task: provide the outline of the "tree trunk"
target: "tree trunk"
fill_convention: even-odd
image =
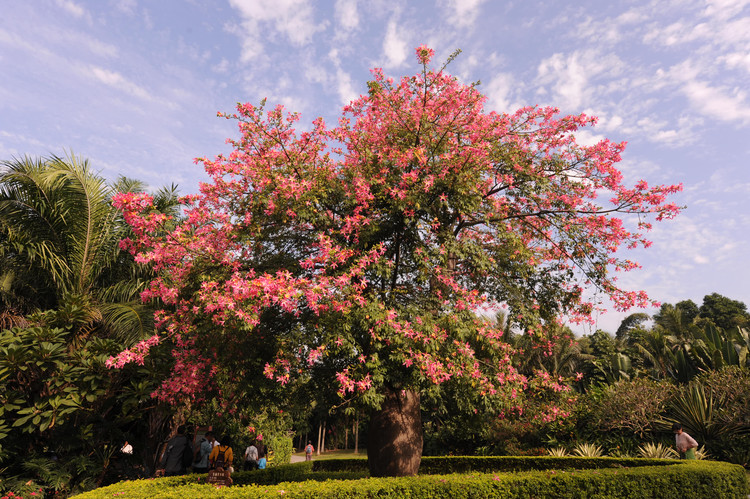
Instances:
[[[320,456],[321,438],[322,426],[322,422],[319,422],[318,437],[316,451],[316,455]]]
[[[372,477],[395,476],[413,476],[417,474],[421,460],[423,440],[419,393],[408,390],[388,390],[385,395],[385,399],[380,410],[374,413],[371,419],[368,435],[367,449],[370,472]]]
[[[326,420],[325,422],[324,420],[323,425],[322,439],[320,447],[320,451],[324,453],[326,449],[325,441],[326,439]]]
[[[359,446],[358,448],[359,440],[359,412],[357,412],[353,430],[354,434],[355,441],[354,444],[354,454],[358,454],[359,452]]]

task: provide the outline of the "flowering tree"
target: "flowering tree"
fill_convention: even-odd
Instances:
[[[151,211],[148,195],[123,193],[117,201],[137,237],[122,243],[159,272],[143,298],[160,298],[169,307],[157,314],[161,335],[110,360],[112,365],[141,360],[150,346],[168,337],[176,345],[174,374],[158,393],[161,398],[196,397],[212,378],[231,368],[221,360],[241,343],[245,358],[267,353],[263,374],[283,385],[293,383],[323,361],[336,366],[337,389],[345,401],[358,398],[374,407],[368,454],[373,475],[416,474],[421,451],[420,394],[430,387],[463,382],[475,393],[509,403],[531,381],[511,368],[509,348],[500,329],[479,312],[505,306],[513,323],[531,333],[562,314],[585,321],[596,305],[583,298],[585,285],[604,291],[620,309],[649,303],[646,294],[620,289],[611,271],[630,270],[638,265],[614,256],[619,247],[648,246],[646,214],[657,220],[673,217],[679,209],[664,200],[681,186],[625,186],[615,166],[625,145],[604,140],[593,146],[577,145],[573,133],[597,120],[583,115],[559,117],[557,109],[526,107],[511,115],[483,112],[484,96],[443,71],[430,70],[431,48],[419,47],[416,52],[423,71],[395,82],[376,69],[368,93],[344,108],[337,127],[330,129],[318,118],[305,133],[293,129],[300,116],[241,103],[229,118],[238,120],[240,134],[230,155],[200,160],[213,181],[185,200],[184,220],[176,229],[163,233],[168,217]],[[563,389],[555,378],[533,380],[540,387]],[[618,215],[637,215],[637,230],[628,229]]]

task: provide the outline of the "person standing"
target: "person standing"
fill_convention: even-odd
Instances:
[[[206,439],[208,440],[212,447],[212,449],[220,445],[220,442],[217,441],[213,432],[214,431],[208,431],[206,434]]]
[[[267,461],[267,448],[263,443],[259,443],[259,452],[258,469],[266,469]]]
[[[133,448],[131,444],[126,440],[124,444],[121,449],[122,454],[132,455],[133,453]]]
[[[696,459],[695,450],[698,446],[697,441],[693,439],[690,435],[683,431],[682,425],[679,423],[674,423],[672,428],[675,435],[676,446],[677,450],[684,459]]]
[[[214,447],[209,457],[210,465],[211,469],[223,468],[231,473],[233,470],[232,466],[233,458],[233,451],[231,445],[231,438],[225,435],[222,439],[225,443]]]
[[[305,448],[305,453],[306,461],[311,461],[312,459],[312,455],[314,451],[314,447],[312,445],[311,441],[307,441],[309,442]]]
[[[213,448],[212,442],[207,438],[208,434],[201,439],[198,445],[196,458],[194,462],[193,469],[194,473],[207,473],[208,471],[209,457]]]
[[[244,470],[253,470],[257,469],[259,456],[258,449],[252,442],[251,445],[247,447],[245,453]]]
[[[177,430],[177,434],[168,442],[166,450],[162,459],[162,464],[164,468],[166,476],[182,475],[186,472],[187,466],[192,460],[192,448],[189,440],[186,434],[186,426],[180,425]]]

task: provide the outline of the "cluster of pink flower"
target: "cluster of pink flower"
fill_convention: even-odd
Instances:
[[[283,352],[265,366],[264,375],[286,385],[295,373],[322,361],[326,342],[348,348],[352,358],[337,376],[342,393],[367,391],[373,384],[367,364],[376,360],[360,342],[391,349],[396,359],[433,384],[460,377],[471,378],[480,394],[506,393],[509,398],[529,387],[562,392],[566,384],[541,373],[529,381],[512,369],[507,345],[501,341],[502,330],[476,320],[471,331],[500,361],[485,369],[457,321],[479,309],[498,306],[477,285],[487,277],[500,277],[510,284],[537,272],[556,277],[557,304],[574,320],[589,320],[598,304],[585,301],[582,285],[594,284],[609,295],[619,309],[651,303],[644,292],[621,290],[610,271],[637,269],[637,263],[612,256],[619,248],[650,245],[642,233],[651,228],[645,221],[631,231],[612,213],[651,214],[658,220],[673,217],[680,209],[665,198],[681,189],[680,185],[651,187],[644,181],[627,188],[615,166],[626,144],[603,140],[589,147],[576,144],[574,133],[597,120],[585,115],[560,117],[557,108],[524,107],[513,114],[485,113],[482,94],[445,73],[427,70],[435,51],[422,45],[415,50],[424,73],[395,82],[376,68],[370,92],[345,107],[338,127],[328,130],[323,120],[314,120],[312,130],[297,134],[294,127],[300,115],[243,104],[229,118],[238,120],[241,139],[228,141],[235,149],[227,156],[200,160],[213,182],[201,185],[201,194],[185,199],[184,218],[176,228],[168,230],[167,218],[152,209],[150,196],[126,193],[114,199],[135,234],[122,245],[159,273],[142,298],[159,298],[176,309],[159,315],[158,322],[164,335],[177,339],[214,333],[203,325],[206,319],[223,331],[257,331],[261,315],[272,308],[297,317],[303,311],[343,318],[362,308],[374,309],[356,325],[369,333],[365,339],[340,330],[329,330]],[[305,247],[291,251],[295,270],[256,271],[251,263],[277,246],[259,236],[274,227],[285,234],[305,234]],[[371,291],[377,278],[393,297],[405,292],[438,297],[439,303],[423,316],[378,302],[385,293]],[[206,381],[206,369],[190,369],[191,359],[175,350],[175,379],[160,391],[189,394]],[[374,229],[412,224],[411,270],[403,271],[399,232],[392,239],[372,241]],[[532,292],[515,304],[515,321],[532,328],[542,314]],[[116,368],[129,361],[142,362],[148,347],[138,345],[108,363]],[[613,206],[601,206],[596,200],[600,192],[609,192]],[[471,262],[474,253],[488,255],[482,263]],[[200,362],[213,360],[207,353]]]
[[[122,352],[115,356],[108,359],[105,363],[106,366],[112,368],[120,368],[129,363],[134,362],[140,365],[144,365],[144,360],[151,348],[159,343],[160,339],[158,335],[153,335],[153,336],[136,344],[135,346]]]
[[[32,497],[40,497],[44,496],[43,489],[39,488],[36,491],[24,492],[20,494],[17,494],[12,491],[7,491],[4,495],[0,496],[0,499],[28,499]]]

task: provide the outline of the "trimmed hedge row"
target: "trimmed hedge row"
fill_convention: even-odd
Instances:
[[[509,498],[550,497],[567,499],[580,498],[681,498],[686,497],[747,498],[748,486],[744,467],[723,462],[658,460],[658,464],[651,461],[647,465],[632,467],[591,467],[596,469],[575,470],[564,461],[564,468],[508,473],[503,472],[425,475],[414,477],[316,481],[325,475],[324,480],[338,473],[356,473],[351,471],[313,471],[308,463],[277,467],[278,471],[289,467],[283,474],[290,480],[274,484],[251,484],[271,478],[271,469],[260,472],[239,472],[234,474],[235,486],[218,488],[207,484],[197,483],[199,475],[123,482],[76,496],[82,499],[120,498],[124,499],[167,498],[225,498],[229,499],[285,497],[296,498],[316,497],[325,498],[399,498],[427,499],[449,497],[453,499],[484,498]],[[542,464],[522,460],[523,464],[529,466]],[[335,461],[327,461],[325,466],[336,467]],[[576,458],[555,458],[554,462],[563,461]],[[461,458],[462,462],[471,463],[473,458]]]
[[[284,482],[320,481],[333,480],[355,480],[369,477],[369,472],[366,468],[367,460],[363,460],[366,467],[354,470],[340,469],[322,470],[314,472],[312,462],[304,462],[273,467],[264,470],[246,471],[239,471],[232,473],[233,486],[252,485],[273,485]],[[185,485],[198,485],[206,483],[207,474],[188,474],[186,475],[156,479],[142,480],[143,481],[156,481],[170,487],[179,487]]]
[[[422,458],[420,467],[419,474],[439,474],[500,471],[505,472],[511,472],[541,470],[555,470],[615,468],[675,465],[675,460],[665,459],[654,459],[599,457],[595,458],[585,457],[522,456],[431,456]],[[313,471],[329,472],[342,471],[368,471],[368,462],[363,459],[336,459],[330,460],[313,461]]]

